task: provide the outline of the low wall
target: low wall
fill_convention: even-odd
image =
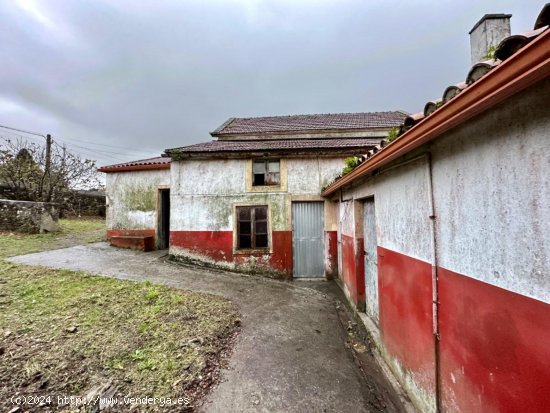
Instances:
[[[30,233],[36,233],[53,232],[59,229],[58,221],[59,215],[59,208],[57,204],[49,203],[0,199],[0,230]]]

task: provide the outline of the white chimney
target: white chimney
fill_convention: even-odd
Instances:
[[[476,23],[469,33],[470,34],[471,60],[472,65],[481,61],[485,60],[489,50],[492,48],[496,48],[500,42],[511,34],[510,23],[511,14],[486,14]]]

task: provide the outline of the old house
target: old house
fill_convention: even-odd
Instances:
[[[550,241],[550,189],[548,177],[550,164],[550,8],[547,4],[538,18],[533,31],[510,36],[509,15],[487,15],[471,31],[473,66],[463,82],[448,87],[438,101],[428,102],[423,112],[407,118],[397,139],[388,145],[365,155],[363,162],[350,173],[338,179],[321,194],[336,206],[339,238],[339,272],[344,290],[371,332],[382,355],[415,402],[423,411],[468,412],[544,412],[550,405]],[[493,45],[497,46],[494,60],[476,61]]]
[[[107,236],[113,245],[123,247],[130,247],[142,249],[146,251],[158,248],[167,248],[169,240],[170,216],[170,158],[164,157],[157,157],[131,162],[101,167],[98,171],[106,173],[106,208]]]
[[[171,198],[170,254],[178,258],[249,272],[258,271],[284,277],[333,277],[336,272],[336,224],[333,204],[320,197],[321,189],[343,170],[344,159],[372,148],[387,136],[389,129],[401,123],[406,115],[398,111],[391,112],[288,116],[230,119],[212,133],[214,141],[178,148],[169,149],[165,152],[171,157]]]

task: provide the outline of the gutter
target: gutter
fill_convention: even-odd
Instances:
[[[434,139],[471,118],[486,111],[499,103],[550,75],[550,29],[546,31],[534,40],[444,105],[364,162],[351,172],[334,183],[324,190],[320,195],[327,197],[359,178],[367,175],[384,165]]]

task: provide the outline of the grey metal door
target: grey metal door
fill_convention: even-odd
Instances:
[[[324,202],[292,202],[292,209],[293,247],[293,264],[295,277],[325,277],[324,254]]]
[[[375,214],[375,207],[374,198],[370,198],[364,202],[363,208],[364,214],[363,218],[364,228],[364,241],[365,263],[365,278],[366,300],[366,313],[376,322],[378,322],[379,316],[378,289],[378,266],[376,221]]]

